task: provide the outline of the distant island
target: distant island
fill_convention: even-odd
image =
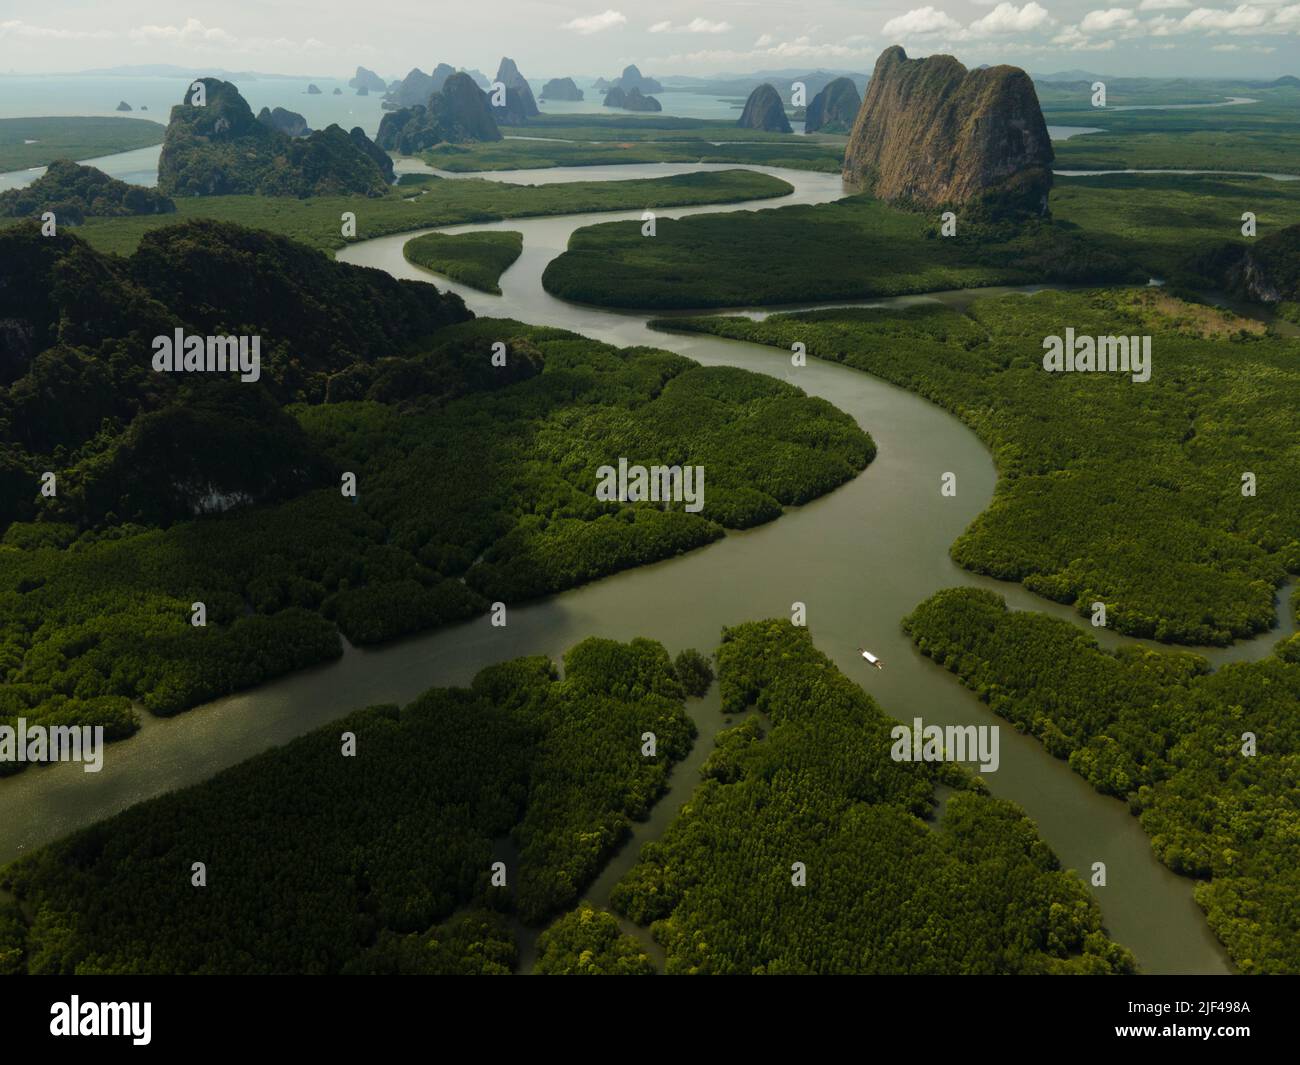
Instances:
[[[543,87],[541,95],[541,100],[578,101],[584,100],[584,92],[578,88],[572,78],[567,77],[563,78],[554,78],[547,81]]]
[[[792,129],[786,116],[783,102],[777,90],[769,83],[762,83],[753,90],[745,105],[737,125],[742,128],[772,132],[791,133]]]
[[[504,124],[513,125],[522,123],[540,114],[530,87],[513,60],[504,56],[500,63],[495,80],[503,84],[506,89],[504,107],[493,106],[498,121]]]
[[[861,106],[861,98],[853,81],[845,76],[833,80],[818,92],[806,109],[804,132],[846,133],[850,132]]]
[[[662,108],[660,102],[652,96],[645,96],[637,89],[625,90],[621,87],[615,86],[607,91],[603,102],[604,106],[619,108],[630,111],[653,112],[660,112]]]
[[[120,101],[115,110],[119,112],[131,112],[133,109],[130,104],[125,101]]]
[[[387,83],[375,72],[359,65],[356,69],[356,74],[348,82],[349,87],[359,90],[382,92],[387,91]]]
[[[487,96],[466,73],[453,72],[446,80],[441,91],[431,93],[425,104],[403,108],[384,115],[376,136],[378,148],[410,155],[441,143],[461,143],[475,141],[497,141],[502,139]]]

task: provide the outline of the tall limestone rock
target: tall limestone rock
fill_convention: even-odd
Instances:
[[[861,98],[853,81],[845,76],[831,81],[816,95],[807,107],[805,121],[805,132],[847,133],[851,130],[861,106]]]
[[[376,138],[378,148],[411,155],[443,142],[494,141],[502,139],[487,97],[468,74],[456,72],[446,78],[441,91],[432,94],[425,105],[419,105],[391,112],[382,119]]]
[[[879,57],[845,152],[844,178],[871,190],[878,198],[928,207],[978,205],[996,214],[1047,214],[1054,154],[1032,81],[1023,70],[1005,65],[968,71],[958,60],[945,54],[911,61],[900,46],[891,46]]]
[[[787,133],[791,133],[792,129],[786,117],[783,103],[777,90],[771,84],[763,83],[754,89],[747,100],[738,124],[742,128]]]
[[[493,107],[497,121],[508,124],[518,124],[540,114],[531,89],[513,60],[503,56],[498,69],[496,79],[506,87],[506,101],[504,107]]]

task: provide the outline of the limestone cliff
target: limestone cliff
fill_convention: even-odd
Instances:
[[[861,98],[853,81],[845,76],[833,80],[817,93],[807,108],[805,120],[805,132],[847,133],[851,130],[861,106]]]
[[[1032,81],[1023,70],[1005,65],[969,71],[952,56],[938,55],[919,60],[908,59],[902,47],[891,46],[879,57],[845,153],[844,179],[867,188],[882,199],[930,207],[945,205],[979,205],[1000,214],[1047,214],[1054,154]]]
[[[747,100],[738,124],[742,128],[787,133],[792,132],[780,95],[772,85],[764,83],[756,87]]]
[[[385,115],[375,138],[379,148],[410,155],[440,143],[458,143],[502,139],[486,95],[477,86],[469,74],[454,73],[446,79],[441,91],[432,94],[425,105],[404,108]]]

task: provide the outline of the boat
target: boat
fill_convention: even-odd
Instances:
[[[883,669],[883,663],[878,657],[859,646],[858,650],[862,657],[871,665],[878,669]]]

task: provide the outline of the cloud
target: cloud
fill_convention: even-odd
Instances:
[[[1218,9],[1197,8],[1183,18],[1180,25],[1183,30],[1237,30],[1258,28],[1268,20],[1269,12],[1261,7],[1247,4],[1243,4],[1231,11]]]
[[[1137,28],[1141,20],[1135,19],[1133,10],[1125,8],[1112,8],[1103,10],[1095,10],[1086,14],[1079,24],[1079,29],[1086,35],[1117,30],[1129,30]]]
[[[961,29],[960,24],[945,12],[938,10],[931,6],[911,10],[886,22],[882,31],[888,36],[904,37],[911,36],[922,36],[941,33],[951,33]]]
[[[1051,26],[1055,22],[1046,10],[1033,0],[1029,0],[1023,7],[1018,8],[1012,3],[1002,2],[986,15],[978,19],[970,25],[969,30],[974,36],[987,36],[999,34],[1022,33]]]
[[[183,26],[165,25],[147,25],[132,29],[128,33],[129,38],[139,43],[194,46],[211,45],[234,48],[239,46],[239,39],[223,29],[215,27],[208,27],[196,18],[188,18]]]
[[[725,21],[713,21],[698,17],[685,24],[675,25],[669,20],[658,22],[649,28],[649,33],[697,33],[714,34],[726,32],[734,28]]]
[[[109,39],[117,35],[111,31],[91,31],[69,30],[32,25],[17,19],[0,22],[0,40],[8,37],[28,39],[67,40]]]
[[[1182,9],[1191,7],[1189,0],[1141,0],[1137,10],[1144,11],[1158,11]]]
[[[562,24],[560,28],[574,31],[582,35],[589,35],[609,30],[626,23],[627,19],[622,13],[608,8],[603,13],[576,17],[566,23]]]
[[[1282,27],[1293,27],[1300,28],[1300,4],[1294,4],[1283,8],[1276,13],[1271,25]]]

